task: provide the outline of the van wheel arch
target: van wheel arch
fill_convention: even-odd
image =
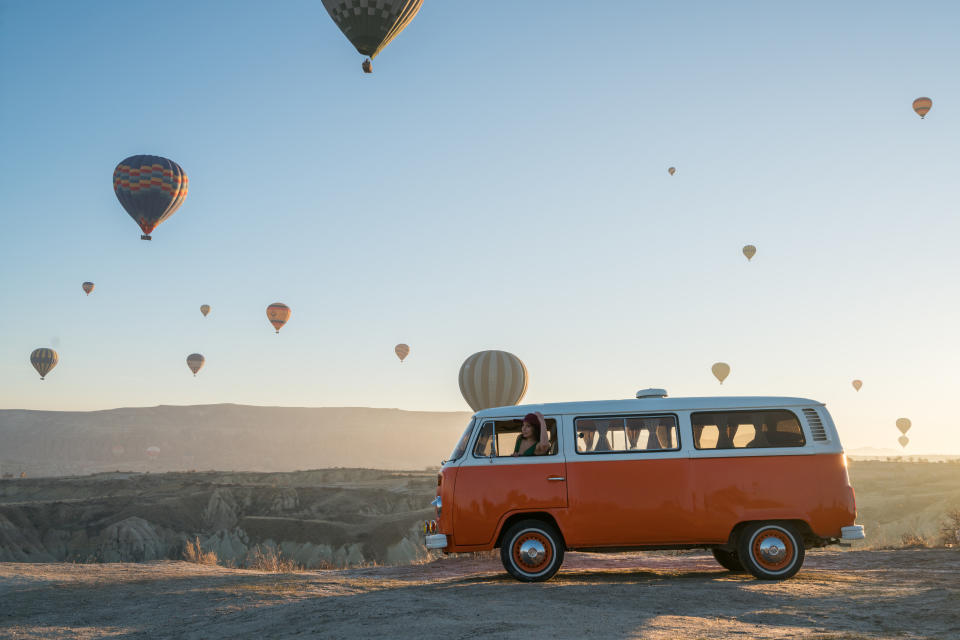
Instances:
[[[501,548],[504,535],[510,528],[514,524],[523,520],[539,520],[549,525],[554,528],[559,536],[564,549],[566,549],[566,543],[561,529],[555,519],[551,514],[544,512],[522,512],[511,514],[501,523],[494,548]]]

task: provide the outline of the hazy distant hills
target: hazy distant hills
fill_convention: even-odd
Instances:
[[[204,469],[247,471],[286,471],[335,467],[367,467],[397,469],[419,469],[437,465],[449,454],[470,418],[469,412],[421,412],[368,408],[288,408],[222,404],[212,405],[129,408],[87,412],[0,410],[0,472],[35,476],[66,475],[112,470],[157,471]]]

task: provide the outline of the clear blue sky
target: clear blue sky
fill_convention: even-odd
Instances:
[[[640,387],[663,386],[673,395],[794,395],[820,399],[831,409],[847,447],[897,447],[896,418],[913,419],[909,452],[960,452],[953,410],[960,346],[958,174],[960,9],[955,2],[677,2],[521,0],[428,0],[412,24],[376,59],[372,77],[360,72],[361,59],[316,0],[146,3],[0,0],[0,381],[0,408],[71,409],[226,402],[308,406],[372,406],[466,411],[455,379],[461,362],[474,351],[496,347],[519,355],[531,372],[528,402],[629,397]],[[191,190],[182,208],[145,242],[112,193],[111,175],[119,160],[140,152],[173,158],[189,173]],[[29,352],[53,345],[62,360],[44,383],[29,366]],[[290,304],[293,318],[276,337],[263,311],[274,300]],[[184,358],[198,350],[208,363],[197,379],[189,375]],[[732,374],[721,387],[708,371],[714,361],[730,362]],[[910,110],[918,95],[935,101],[925,121]],[[402,340],[413,347],[406,364],[397,362],[392,346]],[[759,249],[749,264],[739,251],[749,242]],[[85,279],[98,286],[89,298],[79,288]]]

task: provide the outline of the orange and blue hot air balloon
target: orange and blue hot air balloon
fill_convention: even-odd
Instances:
[[[118,199],[127,212],[142,229],[141,240],[151,240],[151,232],[174,213],[184,201],[188,190],[188,177],[177,163],[165,158],[149,155],[137,155],[126,158],[115,169],[113,176],[114,189]]]
[[[278,302],[270,304],[267,308],[266,313],[269,321],[275,329],[278,335],[279,331],[289,319],[291,314],[290,308],[285,304]]]

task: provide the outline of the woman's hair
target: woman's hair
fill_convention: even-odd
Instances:
[[[535,438],[539,440],[541,427],[540,422],[538,416],[534,413],[529,413],[523,417],[522,422],[525,422],[531,425],[534,429],[534,434]]]

